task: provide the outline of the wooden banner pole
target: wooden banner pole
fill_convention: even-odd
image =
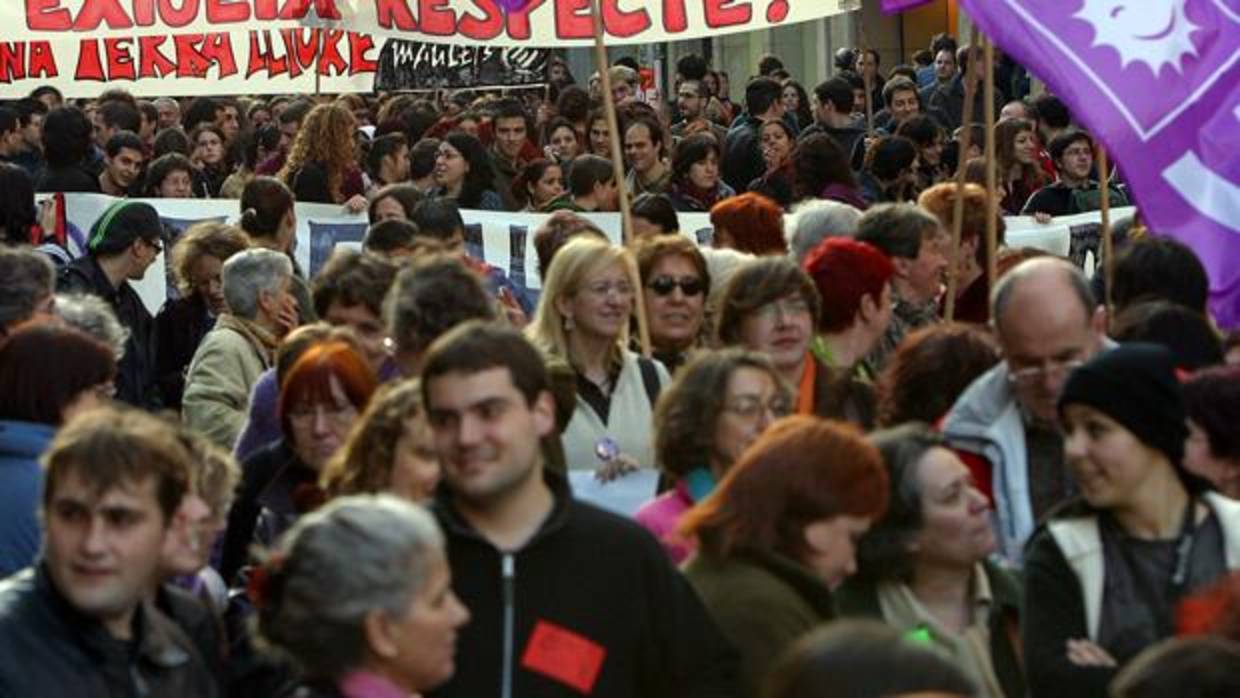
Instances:
[[[1108,153],[1100,141],[1098,145],[1097,162],[1099,173],[1101,224],[1102,230],[1102,252],[1105,278],[1105,302],[1108,331],[1113,321],[1114,310],[1113,295],[1114,265],[1113,234],[1110,217],[1110,207],[1109,184],[1110,178]]]
[[[987,267],[985,271],[987,276],[988,288],[994,288],[997,274],[997,222],[999,203],[997,192],[997,165],[995,135],[995,123],[994,44],[987,36],[984,40],[984,58],[985,64],[984,87],[984,107],[986,138],[986,180],[987,198],[986,235]]]
[[[953,205],[953,221],[948,259],[950,259],[944,315],[945,321],[951,322],[954,317],[957,290],[959,284],[957,259],[962,235],[964,190],[967,161],[967,153],[972,144],[972,125],[976,95],[975,81],[967,74],[963,76],[965,83],[965,100],[959,144],[957,170],[955,174],[956,194]],[[970,36],[970,46],[976,46],[978,39],[978,29],[973,25]],[[976,70],[975,61],[971,60],[969,70]]]
[[[617,115],[604,40],[604,27],[599,0],[592,0],[595,64],[599,74],[605,114],[608,126],[614,176],[618,194],[619,207],[622,219],[622,239],[625,246],[629,245],[633,238],[630,204],[625,184],[623,155]],[[636,264],[632,262],[628,271],[635,294],[635,313],[637,320],[640,345],[643,355],[649,357],[652,349],[641,283]]]

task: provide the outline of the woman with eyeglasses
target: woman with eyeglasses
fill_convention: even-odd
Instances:
[[[814,337],[815,319],[819,317],[821,301],[813,280],[793,261],[785,257],[763,257],[748,263],[734,273],[723,291],[716,331],[720,346],[738,346],[766,354],[782,377],[795,390],[794,413],[849,421],[867,427],[872,424],[874,411],[873,393],[845,371],[831,368],[812,355],[810,347]]]
[[[635,519],[657,537],[677,565],[683,562],[693,550],[693,542],[678,535],[677,527],[683,514],[711,494],[745,449],[755,441],[773,421],[788,414],[791,407],[790,390],[765,356],[737,348],[700,352],[677,374],[675,380],[661,396],[655,411],[655,451],[660,469],[675,486],[639,509]]]
[[[654,466],[654,454],[648,437],[654,405],[661,387],[669,381],[668,373],[661,363],[640,356],[627,348],[637,280],[632,274],[632,252],[592,236],[575,236],[554,254],[543,283],[543,290],[533,320],[526,330],[527,336],[549,358],[569,363],[575,375],[575,408],[561,436],[569,469],[595,469],[605,479],[642,467]]]
[[[311,346],[296,361],[281,382],[278,409],[282,438],[256,451],[241,464],[245,476],[229,518],[223,554],[226,574],[243,565],[251,543],[270,544],[304,512],[314,507],[323,499],[316,484],[325,465],[345,442],[354,423],[365,409],[377,386],[375,374],[353,345],[340,340],[328,340]]]
[[[1057,401],[1067,463],[1081,497],[1055,510],[1026,546],[1023,643],[1032,698],[1103,695],[1119,669],[1146,647],[1175,634],[1179,602],[1240,566],[1240,504],[1211,491],[1211,485],[1185,468],[1186,413],[1172,353],[1160,345],[1131,343],[1100,353],[1071,372]]]
[[[684,567],[685,575],[720,628],[741,654],[739,695],[752,698],[780,655],[800,638],[836,617],[832,594],[855,570],[855,544],[887,507],[888,497],[887,477],[880,453],[853,428],[836,422],[798,415],[782,419],[769,426],[743,453],[712,494],[683,516],[680,531],[696,541],[697,551]]]
[[[710,290],[710,276],[704,256],[689,239],[680,235],[662,235],[642,240],[635,251],[643,288],[643,294],[654,357],[673,373],[686,361],[692,351],[702,345],[705,314],[705,300]]]

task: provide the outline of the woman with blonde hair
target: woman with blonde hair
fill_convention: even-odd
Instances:
[[[317,105],[308,113],[291,147],[287,161],[277,176],[293,191],[297,201],[344,204],[352,213],[361,212],[367,206],[361,169],[358,165],[354,139],[357,124],[353,114],[339,103]]]
[[[585,236],[573,238],[556,253],[550,264],[534,319],[526,331],[531,341],[550,358],[566,361],[576,374],[575,410],[562,435],[569,469],[600,469],[604,478],[654,463],[654,453],[648,436],[654,404],[661,387],[669,381],[667,370],[656,361],[643,358],[626,349],[638,283],[632,274],[632,252],[603,240]]]
[[[374,395],[368,408],[356,424],[343,448],[326,464],[321,481],[322,487],[330,498],[359,494],[391,493],[413,502],[428,500],[439,480],[440,468],[426,414],[421,405],[420,383],[416,378],[384,387]]]

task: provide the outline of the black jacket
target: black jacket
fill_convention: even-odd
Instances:
[[[658,542],[640,525],[571,498],[565,476],[544,472],[556,500],[552,511],[534,537],[516,552],[502,553],[472,528],[454,508],[448,489],[442,488],[435,508],[446,535],[454,590],[471,612],[472,620],[460,631],[457,656],[461,658],[456,674],[449,683],[427,695],[432,697],[559,698],[683,698],[738,696],[737,657],[683,576],[673,567]],[[538,658],[582,678],[583,691],[578,690],[535,669]],[[591,668],[597,664],[597,673],[591,682]]]
[[[159,409],[162,405],[156,380],[156,342],[154,321],[141,298],[127,281],[115,289],[94,257],[88,255],[79,258],[60,270],[56,291],[63,293],[82,293],[96,295],[106,300],[115,312],[119,321],[130,333],[125,345],[125,353],[119,364],[116,382],[116,399],[132,405],[149,409]]]
[[[214,326],[216,320],[208,314],[206,303],[199,294],[194,293],[189,296],[167,301],[155,319],[157,355],[156,360],[156,373],[162,399],[166,408],[180,411],[185,384],[186,371],[201,341]]]
[[[242,465],[242,478],[236,490],[235,499],[229,511],[219,571],[226,582],[232,586],[238,571],[249,562],[249,548],[255,541],[255,534],[265,509],[275,513],[281,522],[286,523],[295,517],[293,501],[295,491],[300,484],[315,482],[316,474],[299,460],[285,440],[281,439],[262,448],[246,459]]]
[[[135,618],[135,646],[113,640],[97,621],[80,613],[55,589],[42,566],[26,570],[0,583],[0,696],[27,698],[136,698],[174,696],[181,698],[214,698],[219,695],[216,683],[194,645],[174,623],[148,603],[140,606]]]
[[[767,165],[762,157],[759,130],[761,121],[746,113],[739,117],[729,131],[723,147],[722,174],[724,181],[738,193],[744,193],[750,183],[764,174]]]

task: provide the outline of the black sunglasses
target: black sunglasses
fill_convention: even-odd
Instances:
[[[695,277],[686,277],[678,279],[668,276],[660,276],[652,280],[647,286],[658,296],[669,296],[678,286],[685,296],[692,297],[699,295],[705,290],[703,281]]]

